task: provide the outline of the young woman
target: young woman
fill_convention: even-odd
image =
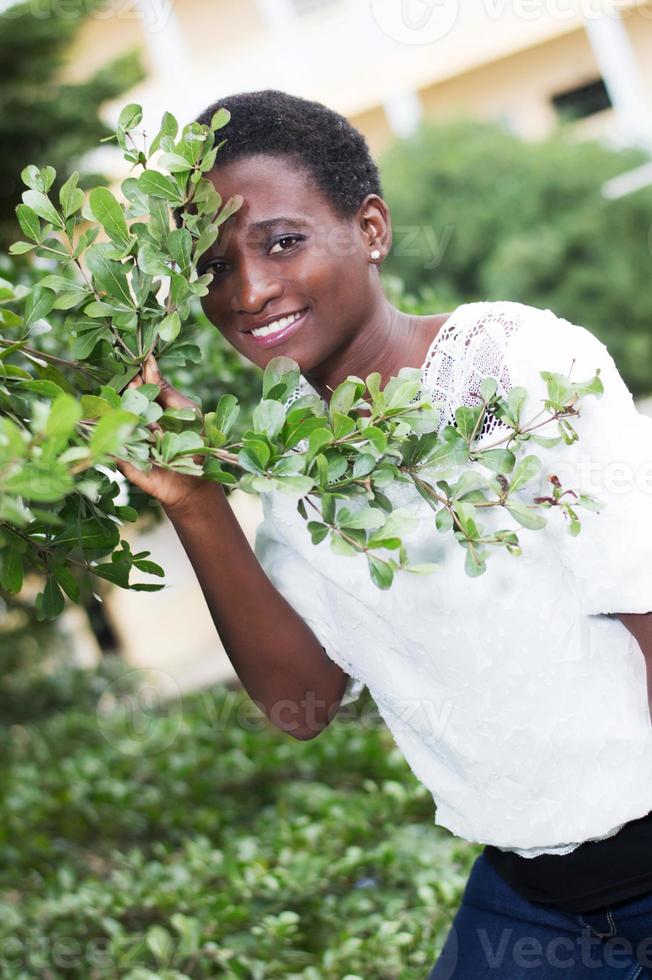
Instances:
[[[438,561],[441,567],[429,576],[399,574],[385,593],[372,584],[364,556],[337,556],[326,541],[314,546],[293,499],[281,493],[263,495],[264,516],[252,551],[219,485],[154,469],[146,476],[125,461],[119,467],[132,482],[161,501],[191,559],[221,640],[246,690],[275,725],[298,739],[312,738],[324,729],[342,704],[354,701],[366,684],[414,773],[434,794],[436,822],[463,838],[487,845],[477,859],[433,978],[652,977],[652,731],[646,682],[646,657],[652,656],[652,421],[639,415],[607,349],[586,330],[542,309],[507,301],[467,303],[450,312],[413,317],[394,308],[383,292],[379,271],[392,243],[390,215],[365,139],[342,116],[317,103],[272,90],[225,97],[198,117],[206,123],[219,104],[232,112],[211,178],[224,200],[238,192],[245,200],[200,264],[214,275],[203,309],[228,342],[261,369],[278,354],[293,358],[301,366],[301,382],[287,403],[308,392],[325,400],[346,376],[381,372],[382,386],[404,366],[422,368],[422,390],[445,406],[440,424],[453,423],[452,409],[476,402],[481,378],[496,377],[504,394],[515,385],[527,388],[526,420],[541,410],[546,390],[540,371],[558,371],[586,381],[600,368],[604,397],[587,397],[576,425],[580,439],[572,446],[534,447],[549,473],[599,496],[608,506],[599,514],[582,511],[582,534],[573,538],[553,510],[543,531],[520,530],[523,556],[494,553],[483,576],[471,580],[463,571],[464,553],[452,536],[436,532],[428,505],[409,484],[387,489],[395,503],[409,506],[419,522],[405,540],[412,560]],[[152,357],[135,383],[157,382],[164,407],[194,404],[165,381]],[[489,418],[482,431],[483,446],[500,438],[501,422]]]

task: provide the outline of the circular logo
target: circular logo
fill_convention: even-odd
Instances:
[[[450,33],[457,21],[460,11],[460,0],[371,0],[371,12],[381,31],[397,42],[409,45],[423,45],[435,43]]]
[[[133,669],[127,671],[114,680],[102,694],[97,704],[96,715],[99,728],[106,741],[123,754],[133,756],[153,755],[167,749],[175,739],[182,724],[181,690],[173,677],[162,670],[154,669]]]

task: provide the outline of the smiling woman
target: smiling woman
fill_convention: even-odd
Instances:
[[[210,178],[223,200],[241,194],[243,205],[223,223],[218,240],[201,259],[201,270],[214,275],[202,307],[228,343],[262,369],[278,354],[295,359],[303,375],[297,394],[316,394],[325,401],[346,376],[380,373],[382,387],[404,367],[421,367],[423,391],[443,405],[442,422],[454,424],[454,406],[476,404],[482,379],[494,377],[502,395],[518,385],[528,392],[525,417],[535,415],[546,392],[540,371],[590,377],[599,367],[606,394],[581,413],[578,447],[543,450],[547,474],[570,468],[569,486],[585,486],[586,466],[597,480],[596,494],[608,503],[607,516],[589,513],[579,541],[551,527],[529,539],[527,557],[497,556],[489,573],[470,582],[460,568],[457,542],[434,531],[428,508],[417,494],[408,502],[419,519],[414,546],[442,566],[432,577],[409,576],[382,594],[370,584],[366,564],[307,542],[303,519],[282,494],[268,493],[252,552],[218,484],[188,481],[167,498],[166,507],[193,565],[223,644],[246,690],[278,727],[300,739],[312,738],[325,728],[342,703],[354,702],[366,684],[414,773],[434,795],[437,824],[487,847],[477,860],[434,978],[522,977],[526,942],[540,950],[542,977],[558,976],[548,968],[563,965],[565,978],[591,976],[602,962],[605,976],[639,977],[645,961],[632,944],[652,937],[652,737],[643,649],[649,653],[647,617],[652,609],[652,566],[647,555],[652,534],[652,496],[637,478],[651,463],[652,421],[639,415],[608,351],[588,331],[548,311],[508,301],[466,303],[452,311],[412,317],[391,305],[378,271],[392,244],[390,211],[364,137],[328,107],[274,90],[227,96],[207,108],[198,121],[208,123],[219,106],[231,112]],[[614,972],[607,941],[618,934],[630,950]],[[631,478],[624,491],[609,479],[611,465],[626,462]],[[145,379],[163,384],[162,400],[180,398],[150,364]],[[597,940],[587,974],[584,940],[589,930]]]

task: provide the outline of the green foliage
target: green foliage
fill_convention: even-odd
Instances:
[[[284,405],[299,380],[299,366],[286,356],[271,359],[262,376],[262,396],[247,427],[235,429],[241,407],[233,394],[222,393],[214,410],[161,408],[157,384],[127,388],[151,352],[187,367],[201,361],[202,352],[181,327],[192,316],[193,304],[206,294],[212,274],[198,275],[197,262],[218,236],[220,225],[242,205],[239,195],[224,203],[205,174],[214,165],[216,129],[191,122],[179,135],[176,120],[167,112],[148,149],[139,130],[141,107],[132,103],[123,109],[115,136],[127,161],[142,172],[122,182],[125,205],[106,187],[93,188],[86,200],[74,173],[54,196],[56,169],[26,165],[21,174],[27,187],[17,213],[26,239],[11,246],[10,253],[32,252],[54,270],[29,285],[0,280],[0,587],[10,594],[19,592],[26,570],[36,570],[46,581],[35,602],[39,617],[56,618],[68,599],[79,601],[80,583],[92,575],[132,590],[159,590],[163,583],[130,583],[132,567],[162,578],[165,572],[143,552],[135,554],[120,536],[120,523],[137,519],[136,509],[114,503],[119,487],[105,467],[120,458],[147,472],[152,465],[255,493],[279,491],[293,495],[316,545],[328,535],[335,554],[366,554],[371,580],[381,589],[389,588],[397,571],[428,573],[433,564],[412,565],[401,539],[411,518],[408,509],[394,512],[386,489],[394,482],[411,482],[436,512],[447,509],[450,520],[439,518],[440,531],[452,530],[465,552],[468,574],[481,575],[492,547],[505,547],[518,554],[517,526],[544,527],[545,519],[531,511],[555,504],[579,528],[563,496],[540,502],[513,498],[535,474],[528,469],[508,478],[531,432],[519,416],[527,393],[518,389],[501,399],[491,378],[485,381],[479,406],[458,408],[455,423],[438,436],[439,408],[422,397],[420,370],[405,367],[381,389],[377,371],[365,379],[349,376],[335,390],[327,406],[313,394]],[[570,421],[581,398],[602,393],[598,376],[582,384],[549,374],[545,409],[567,443],[576,437]],[[68,357],[54,355],[31,344],[61,314]],[[517,525],[490,534],[479,520],[480,508],[505,507]],[[478,435],[487,412],[503,421],[507,434],[488,447],[478,447]],[[168,173],[152,170],[153,146]],[[224,126],[229,114],[221,110],[212,126]],[[487,448],[489,475],[479,474]],[[181,227],[172,227],[171,208],[180,216]],[[467,467],[449,487],[455,467]]]
[[[343,708],[319,739],[298,743],[272,727],[243,693],[219,689],[187,697],[181,702],[145,708],[124,686],[111,711],[111,687],[100,700],[97,715],[78,711],[58,714],[39,724],[16,725],[4,732],[0,774],[4,786],[0,818],[3,860],[0,870],[0,973],[8,979],[65,975],[73,980],[236,977],[287,980],[339,980],[348,977],[422,980],[443,944],[472,862],[479,850],[433,825],[433,798],[411,773],[365,691],[359,703]]]
[[[0,241],[5,248],[16,236],[15,208],[20,200],[21,189],[18,177],[26,159],[39,165],[52,164],[58,176],[58,187],[64,186],[74,166],[73,162],[110,132],[98,115],[98,109],[107,100],[116,98],[143,78],[143,69],[136,50],[120,57],[98,70],[92,77],[81,83],[63,83],[59,76],[68,50],[85,18],[103,6],[100,0],[67,0],[63,6],[53,0],[39,0],[37,7],[27,2],[12,4],[0,13],[0,85],[2,89],[2,111],[0,117]]]
[[[440,309],[451,309],[462,301],[510,299],[549,309],[590,329],[608,346],[634,395],[651,392],[648,364],[652,361],[652,329],[650,320],[652,269],[652,186],[617,200],[606,200],[600,192],[603,182],[645,161],[641,151],[613,151],[593,141],[576,141],[563,127],[543,142],[525,142],[495,124],[463,119],[452,123],[424,125],[413,137],[398,142],[381,160],[383,184],[394,222],[394,244],[386,263],[387,274],[403,278],[409,295],[436,290]]]

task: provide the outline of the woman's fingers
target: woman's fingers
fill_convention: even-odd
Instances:
[[[201,407],[197,405],[190,399],[174,388],[160,373],[157,363],[153,354],[150,354],[143,363],[143,374],[146,382],[158,385],[160,389],[160,393],[157,399],[162,406],[172,408],[193,408],[201,417]]]

